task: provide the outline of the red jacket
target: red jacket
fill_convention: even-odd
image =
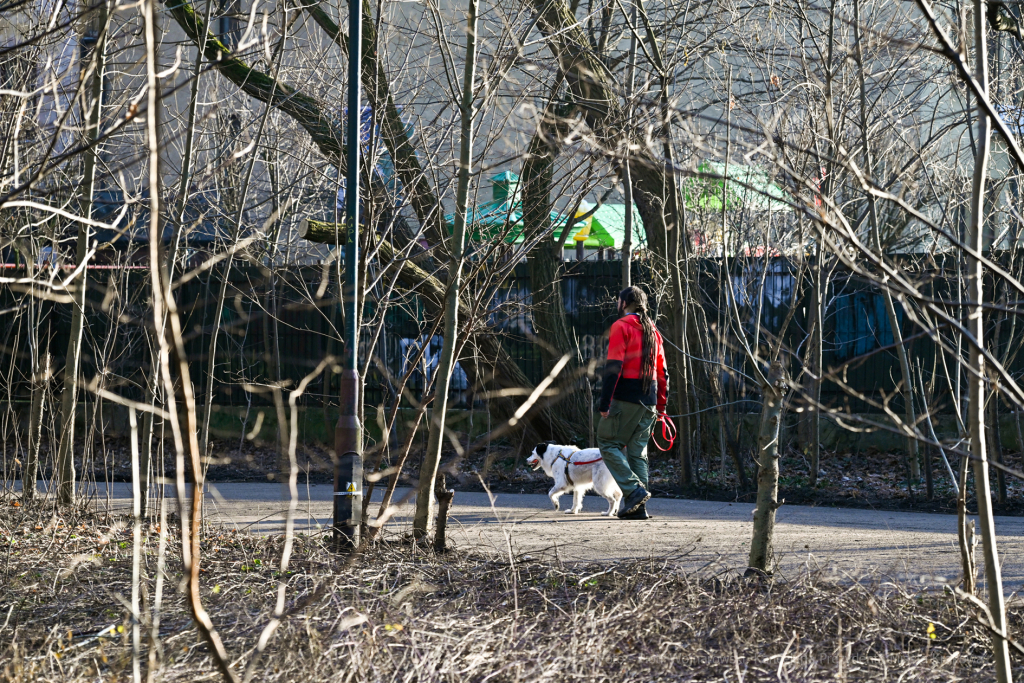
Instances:
[[[638,316],[631,313],[616,321],[611,327],[607,360],[599,408],[601,412],[607,412],[611,399],[656,406],[659,413],[664,413],[667,404],[668,382],[663,340],[659,332],[655,331],[655,378],[650,391],[644,393],[641,378],[641,366],[643,342],[643,328]]]

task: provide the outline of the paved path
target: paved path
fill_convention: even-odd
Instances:
[[[587,496],[582,514],[574,517],[553,511],[545,494],[495,494],[493,504],[485,493],[458,492],[449,534],[456,546],[508,553],[507,533],[516,552],[571,561],[588,561],[646,557],[673,557],[690,568],[713,567],[732,569],[745,567],[754,505],[653,498],[648,507],[655,519],[643,522],[628,522],[600,516],[606,504],[599,497]],[[782,573],[792,575],[808,564],[855,576],[876,572],[892,577],[935,585],[959,577],[959,557],[955,532],[955,516],[919,513],[785,506],[779,509],[775,543]],[[282,485],[254,483],[209,484],[208,511],[212,522],[263,533],[282,530],[286,504]],[[1012,590],[1024,589],[1024,517],[998,517],[996,521],[1005,585]],[[297,528],[302,532],[330,526],[332,490],[328,485],[301,486]],[[411,521],[411,500],[406,500],[387,529],[397,533],[408,529]],[[128,504],[129,486],[114,484],[112,502],[118,507]],[[562,497],[563,509],[570,497]]]

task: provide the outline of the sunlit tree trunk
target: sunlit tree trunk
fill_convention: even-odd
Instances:
[[[786,387],[784,368],[780,362],[776,361],[771,364],[766,381],[762,385],[763,402],[758,439],[758,453],[757,496],[753,520],[753,533],[747,567],[761,572],[770,573],[773,560],[773,538],[778,500],[779,460],[779,439]]]
[[[973,338],[969,350],[969,374],[968,425],[971,453],[974,464],[974,480],[983,547],[988,601],[994,627],[1008,635],[1008,629],[992,508],[985,430],[986,366],[984,355],[983,266],[979,256],[983,248],[985,189],[991,146],[991,122],[982,107],[977,106],[977,145],[971,197],[971,213],[965,242],[971,250],[967,256],[967,268],[968,334]],[[974,0],[975,77],[985,94],[988,90],[987,42],[985,16],[985,2]],[[1004,637],[992,634],[992,643],[997,679],[1000,683],[1008,683],[1012,679],[1008,643]]]
[[[427,449],[421,466],[413,528],[415,537],[421,538],[427,535],[434,506],[435,482],[438,471],[445,428],[449,384],[455,361],[455,349],[459,345],[457,337],[459,301],[464,253],[469,187],[473,155],[474,82],[476,62],[477,0],[469,0],[466,34],[466,56],[461,104],[461,128],[460,151],[455,217],[452,236],[448,243],[449,253],[448,287],[445,297],[443,346],[436,373],[434,404],[429,425]]]

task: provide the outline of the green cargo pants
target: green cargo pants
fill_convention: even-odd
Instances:
[[[604,461],[625,497],[639,486],[649,491],[647,448],[657,416],[655,408],[635,403],[613,400],[610,405],[608,418],[602,417],[597,430],[597,443]]]

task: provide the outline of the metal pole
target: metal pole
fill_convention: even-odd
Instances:
[[[342,291],[345,318],[343,371],[341,379],[339,417],[335,430],[334,517],[333,537],[335,549],[341,551],[354,548],[359,545],[362,502],[362,461],[361,422],[358,414],[359,396],[357,301],[358,285],[357,279],[359,234],[359,165],[361,106],[360,100],[362,0],[349,0],[349,64],[346,138],[347,150],[345,276]]]

